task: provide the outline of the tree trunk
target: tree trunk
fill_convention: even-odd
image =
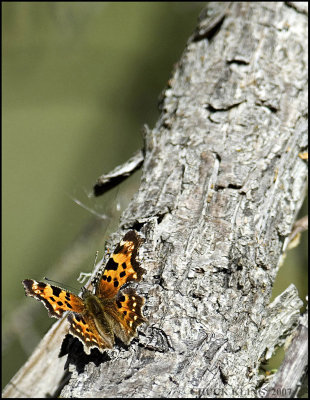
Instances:
[[[137,229],[146,237],[140,253],[146,273],[135,289],[146,298],[144,311],[149,323],[139,326],[139,336],[128,347],[118,346],[107,352],[110,360],[88,363],[82,371],[70,364],[71,379],[61,392],[61,397],[256,397],[262,395],[257,388],[262,381],[257,371],[261,362],[271,356],[275,347],[284,344],[284,337],[290,334],[298,321],[301,301],[293,284],[270,305],[271,290],[295,219],[306,193],[307,165],[300,155],[307,147],[307,11],[304,3],[285,3],[240,2],[234,3],[210,3],[201,15],[198,27],[188,42],[185,50],[164,92],[161,105],[162,113],[154,129],[146,130],[143,171],[140,188],[122,217],[117,238],[128,229]],[[57,358],[56,344],[51,344],[48,351],[41,350],[39,361],[20,371],[12,380],[15,388],[34,397],[50,393],[55,393],[65,360]],[[40,376],[39,362],[51,365]],[[43,383],[38,392],[33,375]],[[67,322],[60,321],[52,334]]]

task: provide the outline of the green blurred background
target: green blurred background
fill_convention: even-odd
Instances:
[[[41,279],[45,276],[62,282],[63,286],[73,285],[78,289],[81,285],[75,281],[80,271],[91,272],[96,251],[102,256],[106,237],[117,226],[119,217],[139,185],[140,172],[136,173],[118,188],[99,198],[88,197],[95,180],[102,174],[128,159],[142,144],[141,128],[145,122],[152,127],[158,116],[158,97],[170,77],[173,65],[180,57],[188,38],[196,25],[197,17],[204,4],[194,2],[164,3],[107,3],[98,2],[77,3],[61,2],[31,3],[6,2],[2,4],[2,67],[3,189],[2,315],[3,327],[2,344],[3,386],[13,376],[31,353],[35,346],[54,321],[48,318],[46,311],[38,302],[25,298],[21,280],[25,278]],[[277,280],[275,294],[283,290],[293,281],[304,299],[306,291],[306,243],[290,252]],[[91,210],[78,206],[75,201],[81,202]]]

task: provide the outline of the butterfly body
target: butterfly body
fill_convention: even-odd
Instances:
[[[140,266],[136,258],[138,249],[142,240],[135,231],[129,231],[117,246],[100,277],[95,284],[95,293],[84,288],[81,297],[55,286],[29,279],[23,281],[26,295],[34,297],[42,302],[48,310],[51,317],[60,318],[68,311],[68,320],[70,324],[69,332],[83,342],[85,352],[89,354],[92,347],[96,347],[101,351],[107,348],[112,348],[115,342],[115,335],[125,343],[129,344],[133,337],[137,335],[136,330],[137,326],[146,321],[142,313],[142,307],[144,303],[144,299],[136,293],[133,288],[128,287],[121,292],[120,288],[127,282],[140,280],[144,271]]]

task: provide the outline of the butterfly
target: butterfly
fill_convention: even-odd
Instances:
[[[113,348],[115,341],[115,335],[124,343],[128,345],[137,334],[136,328],[146,320],[142,312],[144,298],[138,295],[134,289],[130,287],[121,290],[122,286],[132,281],[140,281],[145,270],[141,267],[137,259],[137,252],[142,242],[141,238],[136,231],[132,230],[127,232],[110,257],[101,275],[93,281],[94,293],[86,288],[82,288],[82,298],[68,291],[55,286],[29,279],[23,280],[26,295],[31,296],[41,301],[47,309],[50,317],[60,318],[68,311],[68,318],[70,325],[69,332],[83,343],[85,352],[89,355],[92,348],[97,348],[101,351]]]

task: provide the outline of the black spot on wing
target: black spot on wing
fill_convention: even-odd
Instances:
[[[47,286],[44,282],[38,282],[37,287],[38,285],[38,288],[42,290],[43,289]]]
[[[55,297],[59,297],[59,296],[62,291],[63,290],[55,286],[51,286],[53,293],[53,294]]]
[[[118,264],[115,262],[114,261],[112,258],[110,258],[105,268],[105,270],[112,270],[116,271],[118,268]]]
[[[72,309],[72,307],[69,302],[65,302],[66,306],[71,309]]]

